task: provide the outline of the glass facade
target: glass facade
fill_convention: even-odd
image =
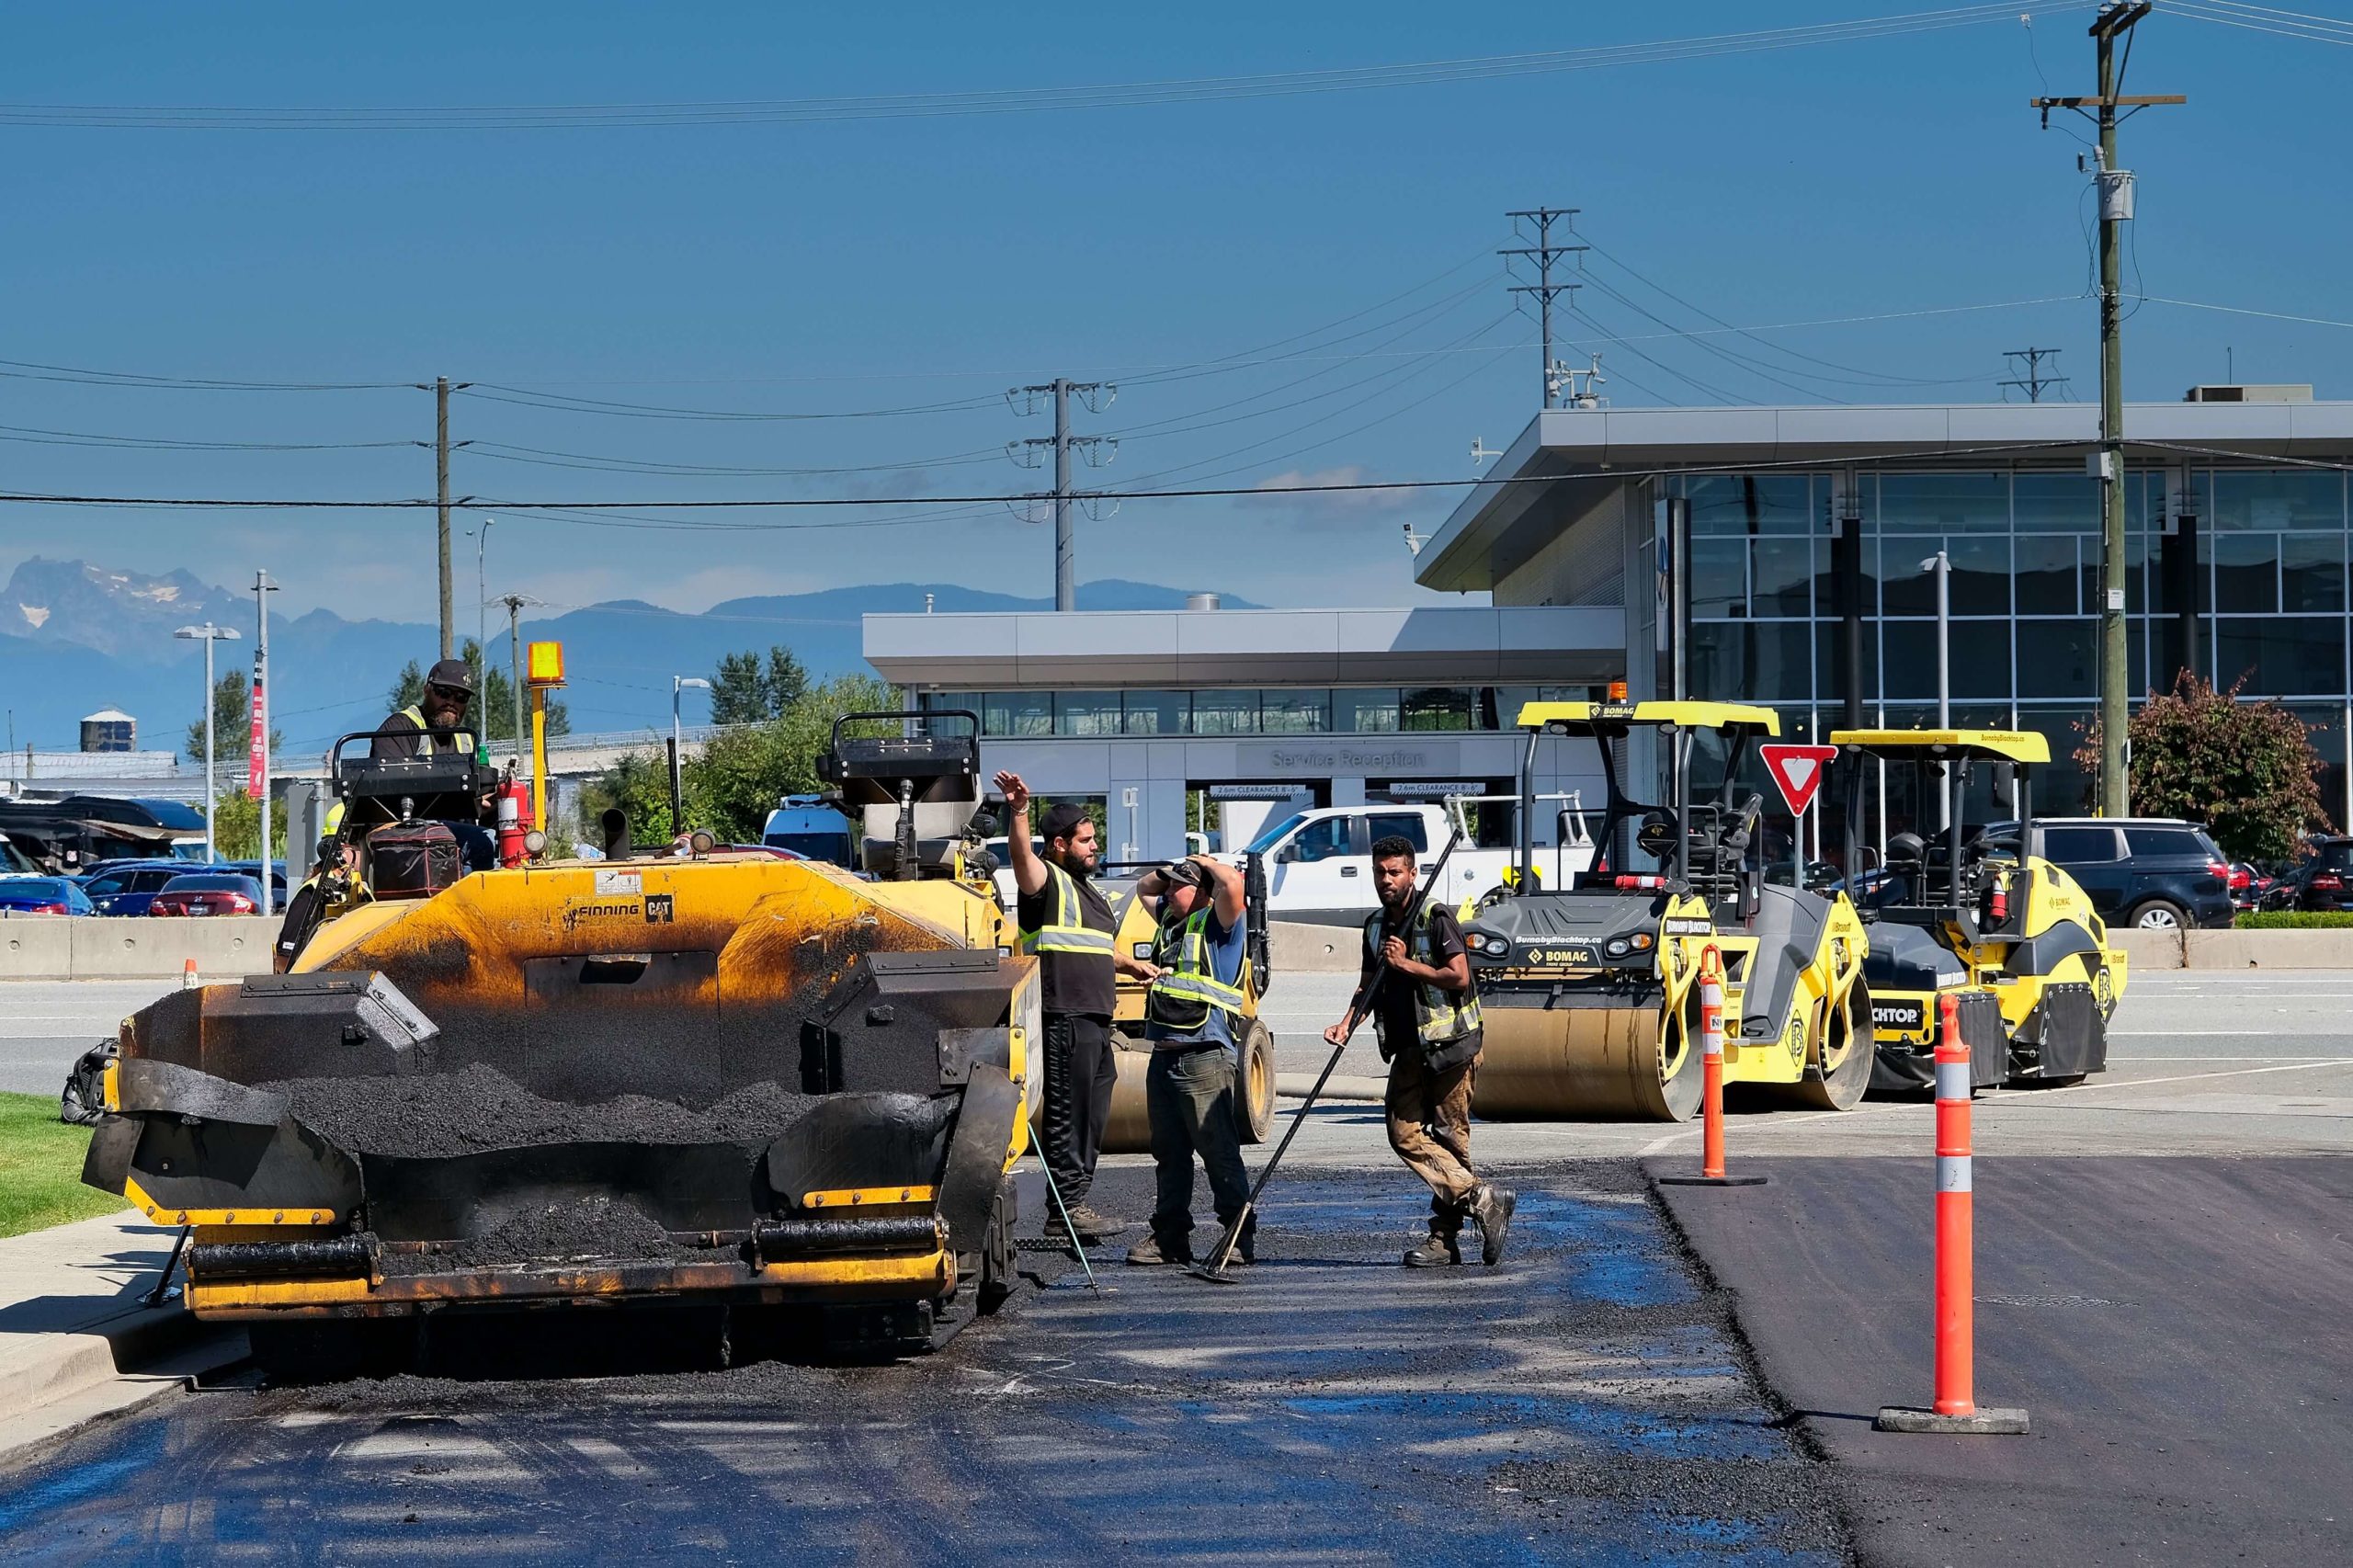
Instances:
[[[1578,687],[1208,687],[1190,690],[1108,690],[941,691],[920,694],[923,705],[931,709],[968,709],[982,715],[982,733],[990,738],[1284,735],[1312,733],[1479,733],[1508,727],[1526,700],[1597,700],[1597,688]]]
[[[2051,740],[2054,761],[2037,794],[2045,810],[2077,810],[2086,785],[2069,759],[2096,709],[2101,544],[2097,483],[2081,472],[1983,470],[1856,474],[1863,532],[1864,690],[1868,719],[1903,727],[1935,722],[1935,580],[1920,564],[1942,549],[1950,563],[1951,698],[1957,722],[2038,729]],[[2134,698],[2168,684],[2181,588],[2197,594],[2199,674],[2224,688],[2243,680],[2245,695],[2285,699],[2310,724],[2328,774],[2323,794],[2333,812],[2345,808],[2347,714],[2353,708],[2353,600],[2348,600],[2347,475],[2331,471],[2187,470],[2183,509],[2198,517],[2195,559],[2165,532],[2166,474],[2136,471],[2126,475],[2129,681]],[[1832,473],[1673,476],[1660,493],[1690,501],[1692,631],[1688,672],[1695,696],[1765,701],[1784,710],[1784,728],[1829,729],[1843,710],[1838,588],[1832,564]]]

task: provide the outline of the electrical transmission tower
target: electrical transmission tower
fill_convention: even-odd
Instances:
[[[1518,260],[1525,258],[1536,267],[1536,282],[1514,285],[1509,291],[1516,295],[1532,295],[1537,302],[1541,341],[1543,407],[1550,410],[1555,405],[1564,369],[1555,362],[1552,345],[1552,302],[1556,295],[1574,292],[1577,283],[1553,281],[1553,267],[1558,258],[1585,252],[1589,247],[1575,244],[1554,244],[1552,235],[1556,222],[1564,233],[1573,231],[1572,221],[1579,210],[1542,208],[1507,212],[1513,222],[1515,237],[1534,242],[1499,250],[1516,278]]]
[[[2002,380],[1998,384],[2006,389],[2015,387],[2023,390],[2029,402],[2039,402],[2044,389],[2066,384],[2071,378],[2062,375],[2044,375],[2040,369],[2042,360],[2049,359],[2054,363],[2060,348],[2030,347],[2021,350],[2005,351],[2006,358],[2024,361],[2022,373],[2013,378]],[[2003,395],[2007,402],[2007,391]]]
[[[1078,498],[1072,485],[1070,459],[1075,449],[1092,467],[1109,460],[1117,447],[1116,438],[1070,434],[1069,402],[1075,396],[1091,412],[1099,413],[1116,398],[1116,386],[1101,381],[1075,382],[1059,377],[1051,382],[1010,389],[1006,400],[1023,415],[1036,413],[1042,399],[1051,398],[1054,429],[1051,437],[1028,438],[1007,443],[1007,454],[1026,467],[1037,467],[1044,449],[1051,448],[1054,462],[1052,509],[1055,535],[1055,609],[1067,612],[1075,609],[1075,573],[1072,503]]]

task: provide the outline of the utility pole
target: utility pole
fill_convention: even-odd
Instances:
[[[2088,30],[2096,44],[2097,91],[2092,97],[2040,97],[2030,100],[2046,125],[2052,108],[2089,113],[2098,129],[2097,179],[2099,210],[2100,327],[2102,350],[2100,444],[2093,468],[2102,485],[2103,542],[2099,675],[2101,751],[2098,795],[2101,815],[2127,815],[2129,796],[2126,760],[2128,659],[2120,322],[2120,224],[2133,216],[2133,175],[2117,165],[2117,109],[2186,103],[2184,96],[2120,96],[2122,71],[2115,52],[2118,38],[2125,38],[2128,62],[2131,28],[2154,9],[2150,0],[2118,0],[2103,6]]]
[[[512,673],[510,682],[513,698],[513,715],[517,774],[523,772],[523,759],[529,753],[524,738],[522,660],[519,635],[519,608],[529,600],[521,594],[509,594],[502,597],[510,616],[510,651]]]
[[[1074,395],[1092,412],[1098,413],[1116,399],[1117,386],[1100,381],[1076,382],[1059,377],[1050,382],[1010,389],[1006,400],[1024,399],[1016,411],[1024,415],[1035,413],[1042,397],[1051,399],[1054,432],[1051,437],[1031,437],[1007,444],[1007,454],[1025,467],[1037,467],[1044,449],[1051,449],[1054,463],[1052,506],[1055,539],[1055,609],[1065,612],[1075,609],[1075,567],[1072,505],[1076,496],[1071,482],[1071,455],[1077,449],[1092,467],[1108,461],[1118,446],[1116,439],[1101,437],[1074,437],[1069,430],[1069,402]]]
[[[263,915],[274,914],[271,803],[269,783],[269,730],[267,669],[268,657],[267,592],[278,591],[265,571],[258,571],[255,586],[258,621],[251,700],[251,789],[257,804],[259,840],[259,876]]]
[[[1533,224],[1535,244],[1501,249],[1498,254],[1507,258],[1529,258],[1537,269],[1538,282],[1513,286],[1509,291],[1516,295],[1533,295],[1538,304],[1542,360],[1542,408],[1555,408],[1563,369],[1553,358],[1552,313],[1553,298],[1560,293],[1573,293],[1579,284],[1552,281],[1552,267],[1558,258],[1587,250],[1584,244],[1554,244],[1551,236],[1555,222],[1567,232],[1579,210],[1541,208],[1506,212],[1514,223],[1515,237],[1528,238],[1522,224]]]
[[[438,518],[438,572],[439,623],[439,658],[449,658],[454,653],[453,574],[450,528],[449,454],[453,449],[449,437],[449,393],[467,389],[472,383],[452,382],[446,377],[437,377],[433,384],[415,383],[419,389],[434,392],[436,400],[436,434],[433,445],[436,456]],[[472,443],[456,443],[460,448]]]
[[[2044,388],[2066,384],[2071,378],[2061,375],[2045,375],[2039,369],[2045,358],[2054,361],[2061,350],[2057,348],[2030,347],[2022,350],[2005,351],[2006,359],[2025,361],[2021,374],[2014,378],[2002,380],[1997,384],[2006,389],[2015,387],[2023,390],[2030,403],[2039,402]]]

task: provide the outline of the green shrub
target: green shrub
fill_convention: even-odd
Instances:
[[[2310,912],[2293,911],[2239,913],[2234,919],[2234,928],[2251,930],[2302,929],[2353,929],[2353,911]]]

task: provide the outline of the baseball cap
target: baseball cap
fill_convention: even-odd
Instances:
[[[472,670],[465,660],[452,657],[437,661],[426,676],[426,684],[463,692],[470,696],[474,694],[475,687]]]

